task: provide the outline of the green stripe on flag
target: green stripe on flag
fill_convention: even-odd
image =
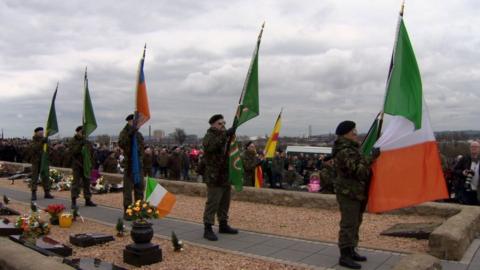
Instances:
[[[158,184],[156,180],[150,177],[147,177],[146,182],[145,194],[144,199],[145,200],[147,201],[153,192],[155,188]]]

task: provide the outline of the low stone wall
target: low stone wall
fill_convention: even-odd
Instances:
[[[412,254],[403,258],[394,266],[392,270],[441,270],[442,268],[440,261],[436,258],[426,254]]]
[[[468,206],[445,203],[425,203],[415,206],[392,211],[386,214],[411,215],[434,215],[448,219],[431,234],[429,241],[430,253],[438,258],[454,260],[461,260],[464,253],[480,230],[480,207]],[[338,206],[335,195],[302,192],[273,189],[259,189],[251,187],[245,187],[242,192],[233,192],[233,200],[284,206],[337,210]],[[174,194],[181,194],[189,196],[200,196],[205,197],[206,191],[206,186],[201,183],[197,183],[159,179],[160,184]],[[102,173],[106,181],[112,183],[121,183],[123,180],[121,174],[116,174]],[[10,163],[6,162],[4,163],[14,166],[19,166],[19,171],[31,165],[28,164]],[[63,168],[55,168],[67,175],[71,174],[71,169]]]
[[[74,268],[62,263],[60,257],[47,257],[37,252],[12,241],[4,237],[0,237],[0,270],[36,270],[40,269],[57,270],[74,270]]]
[[[464,206],[461,212],[449,218],[430,235],[429,240],[429,253],[439,258],[451,260],[461,260],[464,254],[472,242],[480,233],[480,208],[475,206]]]

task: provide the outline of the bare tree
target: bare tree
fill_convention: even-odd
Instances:
[[[182,145],[185,141],[187,136],[184,130],[180,128],[175,128],[174,133],[174,135],[175,141],[179,143],[179,145]]]

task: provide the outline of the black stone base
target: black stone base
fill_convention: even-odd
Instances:
[[[2,236],[17,235],[22,234],[23,230],[20,228],[16,228],[12,222],[8,223],[4,223],[4,221],[0,221],[0,236]]]
[[[0,207],[0,215],[4,216],[5,215],[19,215],[21,214],[17,211],[13,209],[9,208],[5,206],[1,206],[3,207]]]
[[[162,261],[162,251],[159,246],[151,243],[145,244],[131,244],[126,246],[123,253],[123,258],[125,263],[139,267],[144,265],[148,265]]]
[[[19,235],[10,235],[9,238],[14,241],[32,249],[46,256],[56,256],[67,257],[72,255],[72,249],[68,246],[62,244],[53,239],[46,236],[43,236],[37,239],[34,245],[26,241]]]

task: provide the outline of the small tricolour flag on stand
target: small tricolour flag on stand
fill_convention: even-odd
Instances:
[[[171,211],[176,201],[176,196],[169,192],[154,179],[149,177],[147,177],[145,193],[145,201],[149,202],[152,205],[157,207],[157,211],[160,217],[164,217],[168,215]]]
[[[263,171],[261,166],[260,165],[255,168],[255,183],[254,183],[256,188],[262,188],[263,184]]]
[[[282,110],[278,116],[273,129],[270,137],[269,137],[265,147],[264,154],[265,152],[265,158],[273,158],[275,154],[278,141],[279,134],[281,127],[281,118]]]

